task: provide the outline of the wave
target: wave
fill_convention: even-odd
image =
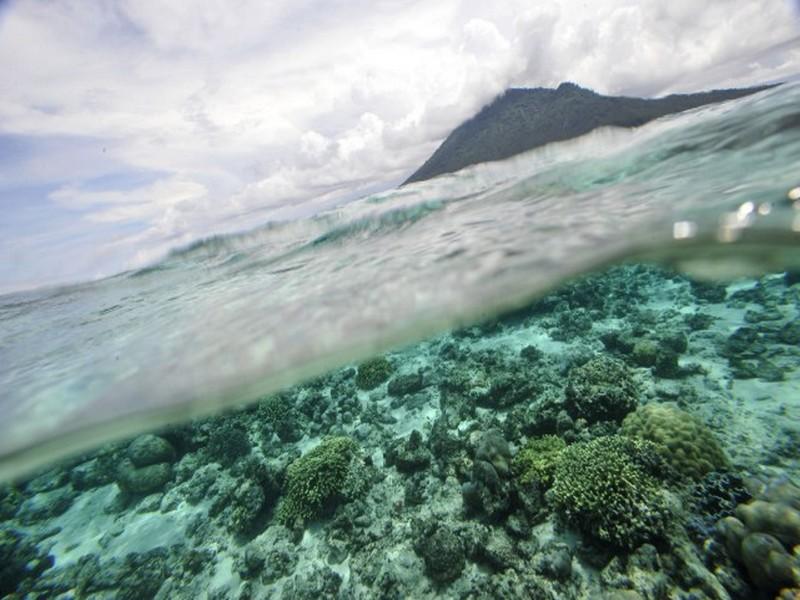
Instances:
[[[654,260],[703,276],[729,276],[800,268],[798,204],[786,195],[800,183],[800,85],[787,85],[744,99],[663,119],[634,131],[600,130],[578,140],[552,145],[506,161],[479,165],[454,174],[358,201],[308,220],[270,225],[244,233],[210,238],[175,251],[151,267],[105,280],[49,292],[0,298],[4,342],[0,352],[0,479],[13,477],[61,456],[119,437],[239,404],[374,353],[522,306],[576,276],[626,261]]]

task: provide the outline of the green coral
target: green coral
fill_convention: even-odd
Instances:
[[[268,435],[271,435],[270,429],[277,435],[281,441],[288,442],[297,441],[300,437],[297,415],[290,397],[286,394],[277,394],[265,398],[261,401],[258,408],[259,420],[268,425],[267,429]]]
[[[394,371],[392,364],[383,355],[364,362],[358,367],[355,381],[358,388],[366,391],[371,390],[388,380]]]
[[[638,409],[626,417],[622,424],[621,433],[626,436],[648,440],[656,444],[660,453],[668,464],[680,475],[695,480],[700,480],[711,471],[728,469],[728,461],[722,449],[711,431],[697,418],[673,405],[667,404],[649,404]]]
[[[555,508],[566,522],[593,538],[624,548],[633,548],[645,542],[657,539],[663,535],[670,518],[670,511],[660,482],[656,477],[663,463],[654,444],[647,441],[615,435],[597,438],[591,441],[571,445],[561,452],[560,459],[556,467],[551,499]]]
[[[606,356],[600,356],[590,360],[583,365],[571,369],[568,376],[565,394],[565,407],[572,418],[582,418],[591,423],[602,421],[620,421],[637,406],[640,390],[640,386],[632,370],[622,361]]]
[[[562,452],[566,447],[566,443],[560,437],[553,435],[546,435],[529,440],[525,447],[520,450],[514,458],[512,465],[513,471],[521,483],[526,484],[536,481],[547,487],[551,486],[556,468],[560,460]]]
[[[305,521],[317,517],[326,506],[352,491],[353,467],[359,453],[359,446],[349,437],[331,437],[324,440],[317,446],[290,464],[287,470],[285,489],[286,495],[278,510],[278,520],[286,524],[291,524],[298,520]]]

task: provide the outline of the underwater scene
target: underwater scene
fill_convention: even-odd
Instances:
[[[494,598],[650,600],[800,598],[800,89],[795,84],[659,120],[633,131],[603,129],[585,137],[373,196],[309,220],[210,239],[173,253],[152,267],[89,283],[0,296],[0,418],[0,597],[14,599]]]

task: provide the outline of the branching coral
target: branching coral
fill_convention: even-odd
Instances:
[[[317,446],[290,464],[287,471],[285,488],[286,496],[278,509],[278,519],[287,524],[293,523],[297,520],[306,521],[319,515],[325,506],[348,494],[348,482],[353,480],[354,461],[358,458],[359,446],[348,437],[332,437],[324,440]]]
[[[661,484],[654,475],[663,462],[658,455],[655,446],[650,442],[617,436],[604,436],[588,442],[571,445],[562,451],[555,473],[551,495],[554,506],[566,522],[593,538],[624,548],[633,548],[642,543],[662,536],[671,516]]]

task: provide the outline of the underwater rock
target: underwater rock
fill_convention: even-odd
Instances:
[[[480,435],[476,443],[477,447],[468,481],[462,484],[462,498],[467,514],[480,515],[491,521],[496,521],[506,517],[511,507],[512,482],[509,480],[511,456],[510,449],[499,430],[493,429]]]
[[[690,331],[701,331],[709,329],[713,323],[718,319],[712,315],[702,312],[696,312],[685,317],[685,322]]]
[[[732,359],[737,358],[750,358],[762,355],[767,352],[767,347],[762,335],[755,327],[744,326],[736,329],[728,338],[722,353],[723,355]]]
[[[492,375],[488,389],[473,388],[470,394],[476,405],[486,408],[502,409],[507,408],[519,403],[526,402],[540,394],[546,384],[543,371],[536,375],[532,373],[527,377],[525,372],[510,367],[508,371],[504,370]]]
[[[125,453],[126,457],[118,462],[114,471],[114,479],[122,492],[126,494],[149,494],[160,491],[173,477],[173,471],[171,463],[175,458],[174,448],[164,439],[158,436],[149,434],[137,437],[128,446]],[[102,477],[103,462],[95,466],[102,471],[98,473],[90,472],[91,477]]]
[[[280,441],[284,443],[298,441],[302,436],[301,428],[295,406],[288,394],[284,393],[267,397],[258,404],[256,420],[262,425],[262,434],[267,439],[274,433]]]
[[[556,470],[553,487],[548,495],[559,514],[566,522],[592,538],[623,548],[633,548],[644,542],[658,539],[663,536],[672,514],[660,483],[655,476],[663,462],[659,457],[656,446],[651,442],[619,436],[608,436],[569,446],[564,450]]]
[[[264,558],[263,563],[258,572],[262,583],[269,584],[292,573],[299,560],[298,549],[292,538],[292,532],[282,525],[276,525],[270,527],[250,543],[245,549],[245,553],[251,555],[251,561],[257,561],[259,556]]]
[[[600,334],[600,339],[607,351],[620,355],[628,355],[632,353],[637,340],[631,331],[627,329],[623,330],[609,330]]]
[[[423,389],[425,385],[422,371],[398,375],[389,380],[387,387],[387,393],[392,396],[402,396],[415,393]]]
[[[137,468],[130,459],[125,458],[119,463],[116,470],[116,482],[123,492],[134,494],[147,494],[159,491],[172,479],[172,466],[167,463],[159,463]]]
[[[400,472],[407,473],[411,473],[425,468],[431,463],[431,454],[425,446],[419,431],[413,430],[411,434],[404,440],[401,439],[395,440],[389,445],[384,453],[384,459],[387,466],[395,466]]]
[[[424,473],[417,473],[408,478],[404,485],[403,502],[406,507],[418,506],[424,504],[428,496],[427,484],[427,480]]]
[[[249,544],[243,550],[237,557],[234,564],[234,568],[239,575],[244,580],[248,580],[257,577],[262,571],[266,563],[266,556],[262,548],[257,545]]]
[[[477,514],[486,516],[490,520],[498,520],[507,514],[511,505],[510,498],[511,487],[509,482],[501,479],[491,462],[476,459],[473,464],[470,480],[462,484],[462,499],[468,514]]]
[[[584,418],[589,423],[601,421],[614,421],[619,422],[637,406],[640,388],[633,372],[622,361],[605,356],[600,356],[590,360],[582,366],[572,368],[569,373],[565,392],[566,398],[565,407],[572,418]]]
[[[156,548],[150,551],[139,553],[131,553],[126,556],[121,569],[118,581],[118,588],[116,598],[123,600],[138,600],[142,598],[154,597],[169,574],[168,567],[168,551],[164,548]]]
[[[549,364],[537,362],[534,366],[527,360],[503,353],[481,351],[469,354],[467,358],[456,363],[448,363],[439,371],[437,378],[442,396],[446,398],[452,396],[462,401],[466,400],[469,404],[468,409],[476,406],[499,409],[509,408],[517,404],[529,402],[556,384],[558,379]]]
[[[650,544],[643,544],[628,555],[618,555],[612,558],[601,572],[601,580],[609,588],[609,598],[679,598],[683,600],[696,599],[729,599],[720,585],[711,573],[705,569],[695,556],[679,544],[664,551],[663,557],[657,548]]]
[[[19,507],[24,500],[24,497],[16,487],[4,485],[0,485],[0,521],[4,521],[12,518],[19,509]]]
[[[562,600],[558,596],[548,589],[547,585],[541,579],[526,572],[520,573],[513,569],[504,571],[482,579],[472,584],[470,593],[465,599],[470,600],[480,600],[488,598],[502,600],[524,599],[529,600]],[[576,596],[561,596],[565,598],[574,598]]]
[[[77,496],[77,492],[69,486],[64,487],[49,491],[36,494],[26,499],[20,506],[16,514],[16,518],[22,523],[28,525],[55,517],[60,515],[67,511]]]
[[[69,479],[69,475],[67,470],[57,467],[40,474],[25,484],[25,488],[29,493],[33,494],[50,491],[63,486],[67,484]]]
[[[457,466],[467,463],[467,450],[466,443],[450,432],[448,422],[448,413],[444,411],[434,422],[428,440],[428,445],[431,452],[436,474],[443,480],[448,474],[457,470]]]
[[[573,428],[574,424],[571,417],[567,414],[564,408],[564,400],[560,390],[552,388],[539,395],[531,401],[514,406],[508,414],[503,426],[505,435],[509,439],[518,439],[524,435],[529,436],[539,436],[558,433],[560,435]]]
[[[114,462],[111,455],[102,455],[77,465],[70,471],[70,481],[74,489],[83,491],[106,485],[114,481]]]
[[[161,437],[152,434],[140,435],[132,441],[127,449],[127,456],[135,467],[143,467],[159,463],[172,463],[175,458],[175,453],[174,449],[168,441]]]
[[[744,326],[738,328],[729,336],[721,350],[721,355],[727,358],[734,378],[741,379],[752,379],[757,378],[767,381],[782,381],[785,377],[784,370],[770,360],[770,337],[774,337],[754,327]]]
[[[724,302],[727,296],[727,286],[721,283],[690,280],[690,288],[692,293],[698,301],[709,303],[720,303]]]
[[[650,339],[641,339],[636,342],[631,352],[631,359],[637,366],[646,367],[654,367],[658,358],[659,350],[658,343]]]
[[[540,361],[545,356],[543,352],[535,346],[531,345],[527,345],[520,350],[519,355],[520,357],[530,363],[536,363]]]
[[[322,598],[336,598],[343,579],[338,573],[323,565],[314,564],[302,573],[294,575],[283,588],[281,595],[281,600],[318,600]]]
[[[13,598],[15,593],[19,591],[24,582],[29,584],[43,572],[53,566],[53,557],[42,554],[34,544],[30,542],[28,537],[21,533],[5,527],[0,527],[0,597],[5,598],[9,596]]]
[[[265,497],[262,488],[252,481],[247,480],[238,486],[229,501],[230,503],[225,510],[225,520],[232,531],[242,533],[250,531],[265,505]]]
[[[238,459],[249,454],[252,448],[245,425],[232,418],[227,418],[210,426],[206,450],[211,459],[217,461],[224,467],[230,466]]]
[[[681,475],[698,481],[708,473],[718,470],[722,471],[728,469],[728,461],[722,449],[710,429],[695,417],[673,405],[665,404],[650,404],[640,407],[624,419],[620,432],[626,436],[648,440],[656,444],[661,455],[671,467]]]
[[[777,341],[783,344],[794,346],[800,345],[800,320],[795,319],[787,323],[781,328],[777,334]]]
[[[466,564],[465,551],[463,541],[445,525],[437,526],[423,527],[415,541],[415,549],[425,562],[425,574],[436,583],[448,583],[458,578]]]
[[[491,429],[483,434],[479,439],[476,450],[475,457],[476,461],[485,461],[490,463],[500,476],[506,476],[510,473],[511,452],[508,443],[503,436],[502,432],[496,429]]]
[[[733,515],[738,505],[751,499],[751,495],[740,476],[731,473],[710,472],[693,486],[687,500],[689,515],[686,526],[688,532],[695,542],[700,544],[713,535],[717,522],[726,517]]]
[[[559,312],[553,322],[549,324],[548,333],[553,340],[560,341],[570,341],[576,338],[587,335],[591,331],[593,324],[593,320],[592,316],[588,310],[584,308],[580,308],[570,309],[564,305],[565,310]]]
[[[533,567],[536,572],[547,578],[562,582],[568,580],[572,574],[572,554],[569,548],[566,544],[556,542],[554,543],[549,543],[533,558]]]
[[[42,580],[36,582],[35,589],[45,592],[45,597],[53,597],[72,589],[78,598],[95,597],[106,597],[125,600],[140,600],[144,598],[154,598],[169,575],[169,551],[165,548],[159,547],[145,552],[128,554],[122,559],[114,557],[104,561],[94,554],[83,555],[77,562],[63,568],[50,570]]]
[[[658,334],[655,338],[645,337],[636,340],[630,352],[630,359],[635,366],[652,368],[655,375],[664,378],[678,378],[684,374],[678,363],[678,357],[688,349],[688,341],[685,335],[679,332],[664,332]]]

